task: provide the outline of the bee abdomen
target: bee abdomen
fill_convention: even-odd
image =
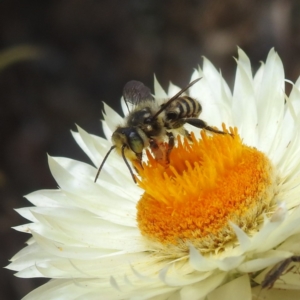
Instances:
[[[189,118],[194,117],[198,117],[200,114],[202,109],[200,103],[196,100],[195,99],[188,96],[183,96],[185,97],[180,97],[172,104],[170,108],[167,109],[167,116],[169,112],[169,114],[173,116],[172,117],[174,120],[175,118],[174,114],[176,114],[176,119]]]

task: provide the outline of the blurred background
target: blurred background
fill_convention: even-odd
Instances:
[[[72,139],[70,130],[75,130],[75,123],[90,133],[101,135],[100,121],[103,100],[120,112],[119,103],[124,83],[132,79],[140,80],[152,88],[154,72],[165,89],[170,81],[180,86],[187,85],[194,67],[202,63],[201,56],[205,56],[212,61],[232,87],[235,74],[235,63],[233,56],[237,57],[237,45],[247,52],[252,62],[254,70],[258,68],[260,61],[265,60],[270,48],[275,47],[284,63],[287,78],[295,82],[300,72],[300,2],[287,0],[265,1],[251,0],[189,0],[185,1],[135,0],[67,0],[63,1],[1,0],[0,5],[0,178],[0,238],[2,245],[0,249],[0,266],[4,267],[15,253],[22,248],[29,235],[18,233],[10,228],[27,222],[12,209],[30,205],[23,195],[38,189],[57,188],[48,168],[46,153],[55,156],[64,156],[83,161],[90,162]],[[13,272],[0,268],[0,299],[18,300],[45,280],[39,279],[20,279],[13,276]]]

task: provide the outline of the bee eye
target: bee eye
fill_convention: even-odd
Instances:
[[[130,147],[133,152],[138,154],[143,152],[144,147],[144,143],[142,139],[137,132],[132,132],[129,134],[128,143]]]

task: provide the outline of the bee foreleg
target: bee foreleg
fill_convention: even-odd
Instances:
[[[137,183],[135,177],[135,176],[129,164],[127,159],[126,158],[125,154],[125,150],[127,146],[128,145],[124,144],[121,149],[122,157],[125,163],[128,168],[134,182],[135,183]]]
[[[142,153],[136,153],[136,157],[135,161],[134,159],[135,163],[139,164],[139,165],[143,170],[142,159]],[[137,168],[135,166],[134,169],[135,169],[137,173],[139,173]]]
[[[135,165],[139,165],[140,168],[143,169],[142,160],[142,153],[138,154],[140,153],[136,153],[136,159],[132,160],[132,165],[137,174],[140,174],[139,171],[138,167]]]
[[[203,120],[195,118],[188,118],[184,120],[186,123],[196,127],[199,128],[205,129],[205,130],[219,134],[225,134],[225,132],[221,131],[218,130],[211,127],[206,124]]]

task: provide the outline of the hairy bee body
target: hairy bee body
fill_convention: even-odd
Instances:
[[[127,159],[141,163],[143,150],[148,147],[152,148],[156,156],[162,156],[153,148],[158,148],[158,146],[164,139],[167,133],[164,120],[162,115],[160,115],[154,120],[151,119],[160,107],[157,102],[153,101],[143,101],[134,107],[134,108],[124,120],[124,126],[119,126],[113,134],[112,137],[112,142],[116,147],[117,151],[121,151],[123,145],[127,145],[124,151],[124,155]]]
[[[129,114],[125,120],[125,123],[130,127],[139,127],[145,132],[148,137],[158,136],[164,133],[164,120],[160,114],[155,120],[151,119],[160,107],[155,101],[145,101],[135,107],[133,111]]]
[[[125,119],[124,126],[118,126],[112,136],[112,141],[113,145],[104,158],[102,163],[99,168],[95,180],[95,182],[110,152],[115,148],[121,154],[135,182],[135,177],[129,165],[127,160],[142,163],[142,155],[145,148],[149,147],[153,154],[156,160],[163,160],[168,163],[170,153],[174,145],[174,136],[172,132],[174,130],[180,134],[189,137],[189,133],[184,128],[184,124],[190,124],[196,127],[205,129],[214,133],[224,134],[224,132],[214,129],[198,118],[202,110],[200,103],[194,98],[187,96],[181,96],[188,88],[201,79],[199,77],[171,98],[160,104],[154,99],[149,88],[142,83],[137,81],[131,81],[126,84],[123,91],[123,97],[129,111],[128,115]],[[128,102],[134,106],[131,112],[129,109]],[[168,145],[166,148],[166,139]]]

